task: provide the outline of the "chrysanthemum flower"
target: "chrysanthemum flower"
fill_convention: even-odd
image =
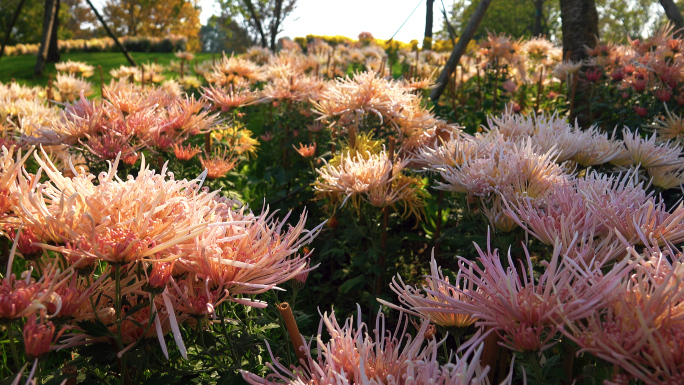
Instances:
[[[309,244],[322,228],[323,223],[311,230],[304,229],[308,214],[303,213],[296,225],[284,229],[284,224],[289,215],[281,221],[268,214],[268,209],[256,216],[241,209],[237,212],[228,208],[221,216],[230,225],[213,225],[195,240],[194,244],[180,246],[186,256],[177,262],[180,268],[193,273],[207,282],[210,288],[225,291],[227,297],[234,301],[245,301],[234,296],[238,294],[259,294],[298,275],[307,269],[308,255],[302,256],[296,253],[300,248]]]
[[[310,145],[304,145],[300,143],[300,148],[298,148],[293,145],[294,148],[301,157],[308,158],[313,157],[315,153],[317,143],[314,143]]]
[[[178,51],[173,54],[178,58],[186,61],[190,61],[194,59],[195,57],[195,55],[189,52],[182,51]]]
[[[249,89],[248,84],[240,83],[235,85],[229,84],[226,89],[222,87],[216,87],[212,85],[201,88],[202,98],[211,104],[214,109],[219,109],[222,111],[228,111],[234,108],[238,108],[257,103],[264,100],[258,92],[254,92]]]
[[[570,184],[553,189],[542,204],[536,205],[529,200],[519,200],[515,202],[507,203],[508,208],[507,212],[509,216],[529,233],[546,245],[553,245],[560,240],[564,248],[564,252],[576,242],[591,234],[592,236],[598,233],[597,228],[600,224],[589,209],[583,196]]]
[[[340,202],[345,203],[350,198],[354,207],[358,208],[361,201],[365,200],[378,207],[383,207],[403,200],[414,195],[421,186],[410,179],[405,179],[402,172],[408,161],[399,159],[394,162],[390,162],[387,153],[383,151],[379,154],[371,154],[370,152],[353,154],[349,152],[336,160],[337,165],[329,163],[317,171],[320,177],[314,184],[314,188],[318,197],[326,197],[331,199],[333,203]],[[398,179],[403,179],[403,183],[399,183]]]
[[[602,133],[597,127],[593,126],[588,129],[583,131],[581,136],[578,140],[582,145],[578,151],[572,156],[572,160],[576,161],[581,166],[586,167],[603,164],[614,160],[624,152],[627,154],[622,142],[608,138],[608,133]]]
[[[29,316],[27,321],[23,328],[24,349],[26,354],[29,359],[39,358],[50,351],[55,334],[56,329],[54,325],[51,321],[47,321],[43,315],[38,322],[35,312]]]
[[[532,263],[528,252],[521,270],[526,272],[521,276],[515,267],[509,251],[508,260],[509,268],[504,268],[497,251],[492,252],[489,246],[485,253],[476,245],[480,257],[475,262],[460,257],[460,270],[466,280],[478,288],[475,290],[456,289],[464,299],[450,297],[436,293],[437,297],[445,301],[454,313],[464,313],[478,319],[476,325],[492,327],[499,333],[505,346],[515,351],[542,351],[552,346],[557,333],[557,325],[564,319],[578,319],[588,316],[602,300],[595,289],[575,279],[575,273],[567,267],[560,254],[561,246],[556,245],[550,262],[543,262],[546,268],[538,280],[533,277],[531,269]]]
[[[677,144],[680,144],[684,142],[684,119],[680,116],[670,111],[665,104],[666,114],[666,119],[658,119],[656,123],[653,125],[653,129],[657,134],[657,136],[663,140],[670,141],[670,140]]]
[[[467,301],[466,295],[461,294],[461,290],[465,291],[476,290],[471,282],[467,281],[460,271],[457,276],[455,283],[451,284],[449,278],[445,278],[432,255],[430,266],[430,274],[425,276],[425,285],[420,289],[405,284],[399,275],[393,278],[390,287],[398,296],[399,303],[406,307],[401,307],[380,299],[377,300],[386,306],[415,315],[429,318],[432,323],[448,329],[452,328],[461,329],[471,325],[477,320],[470,313],[455,313],[449,305],[448,297],[454,298],[460,301]],[[438,296],[432,293],[440,293]]]
[[[550,151],[543,154],[536,154],[530,140],[510,146],[507,142],[498,141],[486,150],[476,154],[459,165],[452,167],[446,165],[438,168],[440,174],[445,182],[438,182],[437,189],[471,194],[478,196],[486,196],[494,192],[503,196],[508,200],[523,199],[542,200],[551,189],[557,185],[567,183],[570,179],[563,169],[554,162],[556,152]]]
[[[673,146],[669,143],[659,144],[657,142],[656,132],[649,138],[644,139],[640,135],[637,129],[633,134],[625,128],[623,131],[624,142],[634,165],[640,166],[644,168],[668,166],[676,164],[680,162],[679,158],[682,153],[681,147]]]
[[[183,161],[187,161],[191,159],[196,155],[202,152],[202,149],[197,146],[193,146],[189,143],[186,147],[179,143],[173,144],[174,153],[177,159]]]
[[[629,279],[621,279],[618,286],[605,292],[604,296],[609,300],[608,305],[598,309],[588,318],[580,322],[566,320],[563,334],[581,347],[580,352],[588,352],[621,368],[631,378],[637,379],[649,384],[671,384],[680,383],[684,377],[684,367],[682,359],[684,355],[684,328],[682,330],[684,287],[681,283],[682,273],[681,256],[670,255],[678,261],[674,264],[669,264],[666,255],[659,253],[653,255],[639,267]],[[633,257],[639,259],[644,258],[630,248]]]
[[[240,372],[244,379],[251,384],[260,385],[282,383],[294,385],[313,384],[393,384],[408,380],[416,384],[428,383],[437,385],[450,384],[487,384],[486,375],[489,369],[482,369],[479,364],[479,359],[482,353],[482,346],[476,349],[479,344],[473,344],[456,363],[448,362],[441,366],[437,361],[439,343],[433,339],[425,344],[424,335],[430,325],[426,322],[422,323],[414,338],[403,336],[407,326],[407,317],[400,314],[400,321],[394,333],[385,330],[384,316],[379,312],[373,333],[368,331],[366,325],[360,321],[361,313],[359,309],[355,328],[353,318],[347,319],[343,326],[338,323],[334,313],[323,315],[316,343],[319,354],[315,360],[307,350],[304,366],[288,369],[277,360],[269,349],[274,363],[266,365],[274,372],[263,378],[245,371]],[[321,334],[324,325],[332,338],[326,343],[323,342]]]
[[[215,66],[213,72],[203,74],[209,83],[225,86],[232,84],[236,84],[242,81],[246,81],[254,83],[265,79],[261,69],[254,63],[241,57],[232,56],[228,57],[224,55],[220,61]]]
[[[562,81],[568,80],[568,75],[574,75],[579,71],[582,66],[582,62],[562,61],[564,62],[560,63],[554,68],[553,73],[556,78]]]
[[[202,220],[200,212],[194,212],[206,198],[200,194],[193,193],[192,187],[198,180],[186,181],[165,180],[166,168],[160,175],[150,171],[144,160],[137,177],[122,181],[115,177],[118,160],[110,165],[109,172],[99,175],[99,184],[93,184],[94,175],[79,175],[73,178],[65,178],[45,156],[35,158],[49,178],[49,182],[44,184],[34,183],[21,198],[21,217],[27,225],[32,226],[44,242],[52,241],[59,245],[72,245],[70,249],[59,246],[42,246],[73,256],[94,258],[114,263],[124,263],[161,254],[171,259],[178,258],[165,253],[168,249],[201,233],[206,225]]]
[[[32,151],[29,151],[22,157],[20,150],[16,152],[16,158],[14,158],[15,146],[9,148],[2,146],[0,150],[0,218],[4,218],[12,211],[12,207],[16,204],[16,197],[13,193],[18,192],[19,187],[17,183],[17,178],[22,170],[22,166]]]
[[[218,150],[213,153],[211,157],[206,157],[200,156],[200,160],[202,167],[206,170],[208,179],[216,179],[224,176],[233,169],[237,163],[237,160],[225,149],[222,151]]]
[[[93,75],[94,71],[94,67],[86,63],[82,62],[68,60],[65,62],[60,62],[55,64],[56,70],[60,72],[66,72],[70,74],[76,74],[80,73],[84,77],[89,77]]]

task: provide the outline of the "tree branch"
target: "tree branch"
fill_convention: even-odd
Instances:
[[[436,104],[447,85],[451,75],[455,70],[470,41],[474,35],[488,8],[492,1],[493,0],[480,0],[480,1],[457,44],[454,48],[448,60],[437,81],[436,87],[431,91],[430,96],[431,100]]]

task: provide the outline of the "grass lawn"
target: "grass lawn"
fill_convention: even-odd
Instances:
[[[14,79],[20,84],[32,86],[47,86],[49,74],[56,75],[55,63],[48,63],[42,76],[36,76],[33,71],[36,63],[36,55],[21,55],[19,56],[3,56],[0,60],[0,82],[7,83]],[[129,65],[124,55],[120,52],[86,53],[65,53],[60,56],[62,61],[72,60],[85,62],[96,67],[100,65],[103,71],[105,84],[110,82],[111,78],[109,71],[122,65]],[[131,55],[138,64],[157,61],[160,65],[168,65],[171,60],[178,60],[173,53],[148,53],[132,52]],[[100,97],[99,74],[96,69],[95,74],[88,79],[93,85],[93,96]],[[198,53],[195,60],[199,62],[212,59],[212,53]],[[178,74],[164,73],[168,78]],[[186,69],[186,74],[190,73]],[[217,58],[221,56],[216,54]]]

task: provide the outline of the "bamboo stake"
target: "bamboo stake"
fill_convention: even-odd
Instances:
[[[303,366],[308,367],[307,356],[305,352],[306,347],[303,342],[303,339],[299,331],[290,306],[286,301],[277,306],[279,312],[283,318],[297,357],[299,361]]]

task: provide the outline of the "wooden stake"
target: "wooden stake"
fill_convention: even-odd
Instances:
[[[297,357],[299,361],[303,366],[308,368],[308,363],[307,356],[305,352],[306,348],[293,315],[291,308],[287,302],[284,302],[278,305],[278,310],[282,317],[291,340]]]
[[[484,346],[481,357],[481,365],[483,369],[488,365],[490,369],[486,376],[489,378],[489,383],[494,383],[495,375],[497,367],[497,363],[499,358],[499,353],[500,347],[498,343],[499,342],[499,338],[496,332],[491,332],[484,340]]]
[[[212,147],[211,138],[211,133],[206,133],[205,136],[205,152],[207,155],[208,157],[211,152]]]
[[[47,93],[48,105],[52,106],[53,94],[53,75],[51,74],[49,74],[48,85]]]
[[[355,149],[356,145],[356,127],[352,125],[348,128],[349,144],[350,149]]]

